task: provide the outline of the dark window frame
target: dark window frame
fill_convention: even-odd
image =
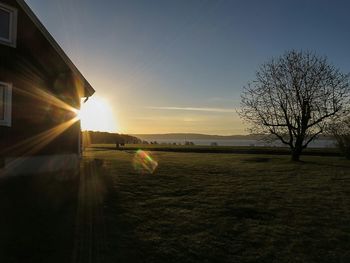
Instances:
[[[2,44],[7,45],[12,47],[16,47],[17,35],[17,16],[18,12],[16,8],[12,7],[0,2],[0,9],[4,11],[9,13],[9,20],[10,18],[9,25],[9,38],[4,38],[0,37],[0,44]]]
[[[12,84],[10,83],[0,82],[0,86],[2,90],[3,91],[0,90],[3,94],[2,97],[3,97],[3,101],[2,105],[3,109],[3,116],[0,116],[0,126],[4,126],[11,127],[12,123]]]

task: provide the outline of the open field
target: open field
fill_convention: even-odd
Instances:
[[[250,146],[212,146],[186,145],[152,144],[128,144],[119,148],[122,150],[134,150],[141,149],[153,151],[178,152],[206,153],[224,153],[247,154],[265,154],[290,155],[290,149],[285,147],[266,147],[256,146],[258,147]],[[303,151],[303,155],[320,156],[340,156],[341,154],[337,148],[308,148]],[[116,148],[115,144],[92,144],[91,148],[108,150]]]
[[[264,155],[162,152],[153,152],[152,156],[159,164],[154,174],[141,174],[134,170],[132,163],[135,151],[120,151],[91,148],[85,152],[80,176],[49,175],[5,178],[0,180],[0,206],[2,213],[0,220],[0,262],[296,262],[350,262],[350,163],[340,157],[327,157],[305,156],[300,163],[291,163],[288,156]]]
[[[142,175],[135,172],[131,164],[134,152],[104,151],[93,150],[86,153],[86,159],[95,158],[103,160],[102,173],[109,177],[108,190],[104,210],[109,248],[107,254],[111,262],[295,262],[348,262],[350,258],[350,163],[338,157],[304,157],[304,163],[293,164],[287,156],[259,156],[250,155],[155,152],[154,157],[159,161],[159,167],[153,175]]]

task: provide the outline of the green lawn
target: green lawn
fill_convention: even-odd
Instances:
[[[303,157],[304,163],[291,163],[288,156],[276,156],[158,152],[152,153],[160,165],[153,175],[139,174],[135,172],[131,163],[135,152],[91,150],[86,153],[86,160],[94,158],[104,160],[99,174],[107,178],[108,191],[105,197],[104,209],[107,249],[105,254],[110,262],[350,262],[350,163],[338,157]]]
[[[297,262],[350,262],[350,162],[340,157],[327,157],[305,156],[300,163],[289,162],[289,156],[240,154],[188,153],[157,151],[152,153],[153,158],[158,161],[158,166],[153,174],[139,173],[133,167],[134,151],[120,151],[91,148],[86,151],[82,164],[80,176],[63,174],[4,178],[0,180],[0,262]]]

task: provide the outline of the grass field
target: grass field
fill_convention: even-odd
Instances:
[[[86,153],[86,159],[95,158],[103,160],[102,172],[109,180],[104,212],[106,220],[108,250],[106,254],[112,262],[312,262],[350,262],[350,163],[338,157],[304,157],[304,162],[296,164],[290,162],[288,156],[276,156],[188,153],[155,152],[154,156],[160,165],[153,175],[142,175],[135,172],[131,164],[134,152],[106,151],[93,150]]]
[[[121,150],[125,150],[127,151],[141,149],[153,151],[178,152],[206,153],[223,153],[246,154],[265,154],[290,155],[290,149],[286,147],[282,147],[242,146],[216,146],[186,145],[150,144],[128,144],[119,148]],[[303,155],[320,156],[340,156],[341,154],[337,148],[308,148],[303,151]],[[115,144],[93,144],[90,148],[98,149],[102,149],[106,150],[115,149]]]
[[[158,151],[151,154],[159,165],[153,174],[137,173],[132,163],[136,151],[117,151],[91,147],[85,152],[80,175],[61,178],[60,175],[48,175],[0,179],[0,207],[3,214],[0,218],[0,262],[350,262],[350,162],[340,157],[327,157],[305,156],[300,163],[291,163],[288,156],[241,154],[187,153]]]

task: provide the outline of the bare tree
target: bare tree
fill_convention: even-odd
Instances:
[[[331,119],[335,119],[347,112],[350,86],[349,79],[349,74],[344,74],[329,63],[326,58],[317,56],[312,52],[293,51],[285,52],[284,55],[267,63],[262,65],[256,75],[256,79],[246,87],[241,97],[241,107],[239,114],[251,127],[250,131],[254,133],[270,134],[277,138],[284,144],[290,147],[292,155],[292,160],[298,161],[302,152],[318,135],[324,132]]]
[[[336,145],[339,149],[344,155],[347,159],[350,159],[350,117],[348,116],[343,118],[342,118],[334,122],[329,126],[329,130],[330,132],[334,137],[336,141]]]

